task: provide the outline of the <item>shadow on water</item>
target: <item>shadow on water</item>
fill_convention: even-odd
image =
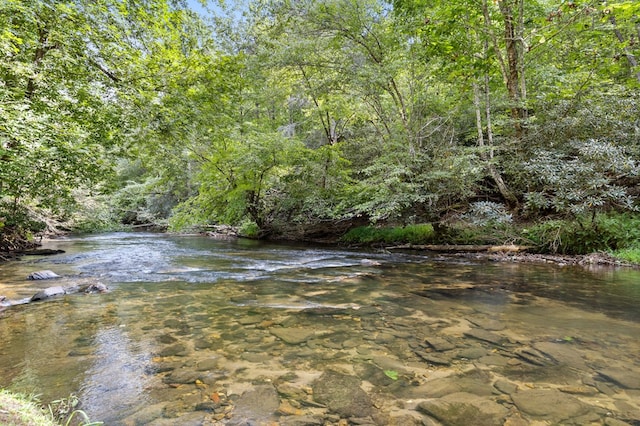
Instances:
[[[219,424],[337,424],[340,418],[367,424],[428,424],[434,419],[444,424],[468,424],[470,417],[488,424],[522,421],[558,424],[603,424],[614,419],[632,424],[640,420],[640,365],[635,355],[640,351],[640,272],[623,270],[589,270],[549,266],[437,261],[415,256],[243,241],[221,241],[195,236],[117,233],[52,241],[48,246],[65,250],[65,254],[7,264],[0,272],[0,293],[20,298],[52,284],[23,279],[34,270],[51,269],[65,276],[54,285],[86,280],[108,284],[110,293],[69,295],[44,302],[12,307],[0,313],[0,386],[41,395],[45,402],[77,393],[89,415],[110,425]]]

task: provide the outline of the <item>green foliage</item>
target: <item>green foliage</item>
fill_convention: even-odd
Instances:
[[[65,426],[77,425],[80,426],[95,426],[102,425],[104,422],[92,422],[86,413],[78,408],[80,403],[80,401],[75,394],[72,394],[68,397],[53,401],[47,405],[48,410],[52,418],[58,423]]]
[[[56,426],[55,422],[43,412],[36,397],[12,392],[5,389],[0,389],[0,407],[2,407],[2,418],[7,420],[9,425],[51,426]]]
[[[238,234],[243,237],[250,238],[256,238],[260,237],[260,233],[261,231],[258,225],[254,222],[250,220],[244,220],[240,225],[238,230]]]
[[[398,380],[399,378],[399,374],[397,371],[391,370],[385,370],[384,373],[385,375],[393,380]]]
[[[626,152],[624,148],[605,141],[591,140],[583,143],[573,143],[567,152],[539,151],[534,158],[524,164],[524,167],[539,184],[538,190],[526,194],[526,207],[533,210],[552,209],[556,212],[578,216],[608,209],[615,206],[632,210],[637,209],[633,197],[629,196],[625,188],[615,183],[625,177],[637,177],[640,173],[640,167],[635,159]]]
[[[632,248],[627,248],[610,252],[613,256],[626,262],[640,265],[640,247],[634,247]]]
[[[434,227],[430,224],[417,224],[415,225],[409,225],[402,227],[375,227],[371,226],[357,227],[350,230],[341,238],[341,242],[349,244],[370,244],[387,243],[385,244],[400,243],[423,244],[430,242],[434,235]]]
[[[640,238],[640,218],[636,215],[611,213],[597,215],[593,219],[582,217],[582,222],[578,220],[549,220],[523,230],[523,236],[538,246],[542,251],[554,253],[573,254],[586,254],[599,251],[623,250],[636,247]]]

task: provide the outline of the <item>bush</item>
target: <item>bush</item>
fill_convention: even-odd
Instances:
[[[586,254],[599,251],[613,251],[636,247],[640,244],[640,215],[611,213],[597,215],[591,221],[584,217],[579,217],[575,220],[552,220],[541,223],[523,231],[524,237],[531,241],[539,247],[541,251],[554,253],[571,254]]]
[[[434,227],[430,224],[417,224],[415,225],[409,225],[402,227],[381,228],[379,227],[367,226],[354,228],[349,231],[341,238],[341,242],[349,244],[371,244],[384,243],[388,244],[397,243],[401,243],[422,244],[430,242],[434,236]]]
[[[248,220],[244,220],[240,225],[238,231],[238,235],[247,238],[259,238],[261,231],[258,225],[254,221]]]
[[[632,248],[628,248],[614,251],[610,254],[615,257],[622,260],[627,262],[636,264],[640,264],[640,247],[636,247]]]

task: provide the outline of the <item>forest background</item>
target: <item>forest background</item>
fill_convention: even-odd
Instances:
[[[237,226],[241,235],[257,238],[283,238],[307,241],[521,244],[546,252],[581,253],[603,250],[640,264],[640,217],[637,213],[640,176],[640,3],[636,1],[432,0],[256,0],[245,3],[201,2],[197,12],[184,0],[1,0],[0,13],[0,249],[19,249],[44,230],[98,231],[143,225],[178,231],[200,229],[223,224]]]

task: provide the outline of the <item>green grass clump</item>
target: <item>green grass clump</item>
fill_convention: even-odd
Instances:
[[[354,228],[349,231],[341,238],[341,242],[349,244],[380,244],[378,243],[393,244],[407,243],[416,244],[424,244],[430,241],[434,235],[434,227],[430,224],[418,224],[414,225],[409,225],[402,227],[392,227],[386,228],[380,227],[366,226]]]
[[[640,264],[640,247],[635,247],[633,248],[628,248],[614,251],[611,253],[614,257],[627,262],[635,264]]]
[[[541,251],[546,252],[568,254],[587,254],[600,251],[610,252],[615,251],[625,252],[625,250],[640,247],[640,215],[632,214],[609,213],[596,215],[592,218],[588,217],[579,217],[575,219],[551,220],[540,223],[526,229],[523,233],[525,238],[538,246]]]
[[[46,415],[42,408],[38,405],[34,397],[31,397],[20,394],[10,392],[4,389],[0,389],[0,424],[4,425],[23,426],[56,426],[57,424],[50,417]]]

